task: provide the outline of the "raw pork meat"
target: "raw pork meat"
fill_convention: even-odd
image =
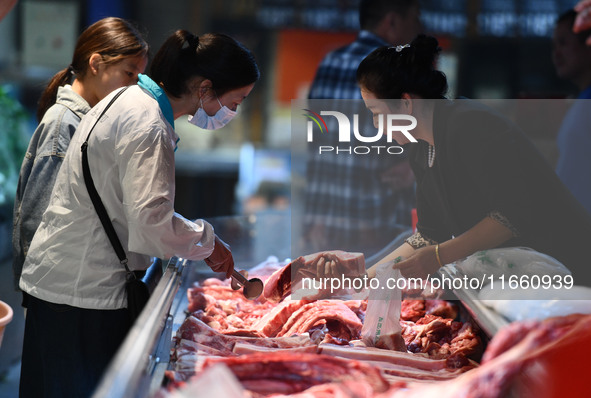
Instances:
[[[273,307],[272,310],[259,319],[253,326],[255,329],[260,331],[264,336],[276,336],[287,322],[291,316],[303,306],[312,302],[313,301],[301,300],[286,300]]]
[[[444,300],[430,299],[425,300],[423,299],[404,299],[401,304],[401,314],[400,318],[403,320],[416,322],[425,315],[436,315],[444,318],[455,319],[458,314],[458,309],[456,305]]]
[[[304,333],[319,328],[323,328],[335,338],[343,340],[347,342],[354,339],[358,339],[362,324],[354,312],[347,306],[339,301],[322,300],[309,303],[302,306],[290,316],[276,336],[289,336]]]
[[[286,395],[280,394],[273,394],[267,397],[269,398],[372,398],[376,396],[371,385],[364,380],[346,380],[336,383],[327,383],[311,387],[300,393]]]
[[[410,368],[428,371],[437,371],[451,368],[450,364],[447,359],[430,359],[427,355],[387,350],[371,347],[348,347],[329,344],[321,344],[319,347],[320,353],[339,357],[365,361],[369,360],[390,363],[395,365],[406,366]],[[474,363],[468,366],[474,366]]]
[[[501,330],[493,339],[485,355],[481,366],[452,380],[428,385],[413,386],[404,390],[397,386],[393,387],[386,393],[379,395],[375,398],[418,398],[435,396],[439,398],[500,398],[509,397],[532,398],[554,398],[569,397],[582,398],[590,396],[588,360],[591,356],[591,315],[576,314],[563,317],[551,318],[540,322],[536,321],[513,324]]]
[[[475,363],[465,358],[471,353],[477,340],[472,326],[436,315],[456,317],[457,307],[447,301],[418,299],[402,301],[402,309],[407,308],[408,320],[401,321],[403,335],[418,353],[397,352],[374,348],[357,348],[350,345],[359,338],[367,307],[367,300],[284,300],[278,303],[261,297],[252,301],[246,300],[240,291],[233,291],[226,280],[208,279],[188,290],[190,315],[178,330],[173,358],[174,370],[167,373],[168,379],[172,381],[171,387],[202,373],[203,366],[214,358],[229,358],[277,355],[307,354],[299,359],[300,367],[309,366],[313,368],[318,357],[319,347],[331,356],[355,359],[377,372],[391,384],[408,387],[415,384],[449,380],[474,367]],[[321,378],[314,383],[308,378],[297,394],[319,394],[342,393],[344,397],[357,395],[363,398],[365,381],[355,379],[351,384]],[[292,394],[295,389],[283,380],[268,378],[254,381],[246,379],[241,386],[260,392],[272,392],[276,394]],[[348,256],[352,269],[363,266],[358,255]],[[268,273],[262,277],[269,281],[279,274]],[[313,256],[295,263],[304,263],[318,257]],[[292,370],[280,377],[289,379]],[[290,367],[299,362],[289,360]],[[260,277],[253,271],[250,276]],[[288,268],[284,266],[275,269],[284,270]],[[303,358],[312,363],[300,362]],[[307,391],[300,390],[307,385]]]
[[[253,329],[253,324],[259,320],[266,313],[277,305],[274,303],[268,302],[262,297],[256,300],[247,300],[244,296],[241,291],[236,291],[232,289],[227,281],[221,281],[215,278],[211,278],[204,281],[200,284],[188,289],[187,294],[189,301],[188,311],[194,316],[223,333],[236,334],[244,333],[244,330]]]
[[[175,337],[176,342],[172,360],[175,365],[175,372],[169,372],[168,378],[172,380],[186,380],[200,370],[201,362],[205,357],[210,356],[226,357],[239,355],[249,352],[276,350],[296,351],[312,353],[317,352],[317,346],[307,334],[289,337],[271,338],[232,336],[220,333],[210,327],[197,318],[191,316],[186,319],[178,330]]]
[[[478,334],[478,328],[471,321],[459,322],[433,315],[425,315],[416,322],[404,321],[400,321],[403,328],[402,335],[406,343],[408,351],[415,353],[426,353],[433,358],[446,358],[452,355],[468,357],[478,357],[481,353],[482,345],[481,340]]]
[[[208,279],[188,290],[189,307],[194,317],[201,320],[222,334],[253,337],[274,337],[305,333],[311,333],[314,341],[347,345],[351,341],[359,338],[367,307],[367,300],[284,300],[278,304],[261,298],[253,301],[246,300],[240,292],[232,290],[228,283],[213,279]],[[442,300],[406,299],[401,302],[402,313],[401,317],[402,335],[410,351],[417,353],[426,353],[435,358],[445,358],[453,355],[459,362],[458,367],[466,363],[461,360],[461,355],[476,359],[481,352],[482,345],[478,334],[478,330],[474,325],[451,321],[457,314],[457,306]],[[286,266],[275,269],[285,270]]]
[[[195,317],[189,316],[178,330],[176,336],[177,341],[185,340],[194,342],[200,345],[208,347],[217,351],[215,354],[222,355],[233,355],[233,349],[235,344],[239,343],[272,348],[290,348],[306,346],[316,346],[305,333],[297,336],[280,338],[261,338],[255,337],[233,336],[222,334],[213,329]]]
[[[356,277],[365,274],[365,262],[363,253],[355,253],[335,250],[327,252],[320,252],[299,257],[281,269],[278,270],[271,275],[265,284],[264,295],[268,300],[278,302],[290,295],[303,278],[316,278],[317,274],[316,264],[320,258],[330,258],[338,264],[340,272],[345,276],[350,277]]]
[[[255,393],[266,395],[274,393],[289,394],[298,393],[320,384],[342,382],[349,380],[362,380],[372,387],[373,393],[385,392],[390,387],[377,368],[354,360],[346,360],[329,356],[315,354],[293,353],[275,353],[271,352],[228,358],[208,358],[204,364],[204,369],[218,363],[222,363],[229,367],[245,389]]]

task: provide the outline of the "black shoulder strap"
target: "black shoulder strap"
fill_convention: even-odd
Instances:
[[[82,156],[82,163],[84,180],[92,202],[108,237],[110,242],[114,249],[121,263],[125,268],[128,275],[134,275],[130,271],[127,265],[128,260],[121,243],[112,224],[102,201],[95,187],[90,171],[87,152],[89,138],[94,128],[105,113],[115,101],[128,87],[124,87],[110,101],[99,116],[90,130],[85,141],[81,146]]]

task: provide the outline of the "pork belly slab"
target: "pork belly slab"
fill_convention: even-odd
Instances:
[[[264,295],[269,301],[279,302],[291,294],[297,285],[298,286],[303,278],[315,278],[317,274],[316,265],[320,258],[325,258],[335,262],[338,266],[339,271],[343,276],[350,277],[362,276],[365,272],[365,261],[363,253],[348,252],[337,250],[320,252],[298,257],[286,266],[274,272],[265,283]],[[327,298],[324,296],[312,297],[315,298]]]
[[[268,352],[229,358],[215,358],[207,359],[204,364],[204,369],[215,364],[222,363],[228,366],[244,387],[251,392],[267,395],[273,393],[291,394],[301,392],[314,386],[328,383],[343,382],[349,380],[362,380],[369,385],[374,393],[384,392],[389,388],[389,384],[377,368],[359,361],[315,354],[300,353]]]
[[[413,398],[426,397],[449,398],[461,397],[466,398],[503,398],[508,397],[531,398],[553,398],[570,397],[582,398],[591,396],[591,389],[589,385],[589,367],[588,360],[591,354],[591,315],[576,314],[568,316],[551,318],[541,321],[531,321],[514,323],[499,331],[492,340],[484,355],[482,365],[451,380],[422,385],[414,385],[410,388],[403,388],[399,385],[391,387],[387,393],[378,394],[376,398]]]

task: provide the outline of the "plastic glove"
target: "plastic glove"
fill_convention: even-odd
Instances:
[[[318,258],[315,264],[317,272],[317,277],[322,278],[329,277],[337,277],[341,274],[340,263],[338,259],[333,254],[329,252],[324,254]]]
[[[329,251],[323,253],[315,259],[312,265],[312,270],[316,269],[316,278],[339,278],[343,276],[346,277],[356,277],[362,275],[358,275],[358,270],[348,268],[347,264],[342,263],[338,255]]]
[[[204,260],[209,267],[215,272],[223,272],[226,274],[226,278],[230,278],[233,272],[234,268],[234,261],[231,253],[230,246],[228,245],[216,235],[215,238],[214,249],[212,253],[209,257]]]
[[[346,279],[363,278],[365,274],[365,263],[363,257],[358,257],[355,261],[351,261],[351,259],[342,260],[341,257],[340,251],[328,251],[319,253],[317,257],[312,261],[310,272],[315,273],[316,278],[335,278],[339,279],[344,278]],[[362,253],[351,253],[357,255]]]

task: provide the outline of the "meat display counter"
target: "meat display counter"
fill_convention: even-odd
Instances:
[[[141,398],[150,397],[161,386],[165,372],[169,365],[172,337],[186,317],[187,299],[187,290],[194,282],[214,275],[204,261],[192,261],[175,257],[170,259],[144,310],[136,321],[115,357],[110,364],[92,398]],[[218,235],[231,246],[236,269],[249,269],[265,260],[271,255],[283,260],[291,256],[291,224],[290,213],[282,211],[270,211],[254,215],[246,216],[218,217],[209,220]]]
[[[169,261],[144,310],[130,331],[126,339],[111,363],[93,397],[98,398],[142,398],[151,397],[162,386],[165,371],[169,369],[173,336],[186,318],[188,305],[187,291],[194,283],[215,275],[203,261],[192,261],[173,257]],[[272,256],[281,261],[291,257],[291,223],[290,214],[286,212],[268,212],[250,216],[222,217],[209,219],[216,231],[231,247],[235,262],[235,268],[248,270]],[[468,312],[490,337],[499,327],[499,320],[490,320],[486,308],[476,308],[470,297],[462,297],[458,296],[459,300],[468,300]]]

